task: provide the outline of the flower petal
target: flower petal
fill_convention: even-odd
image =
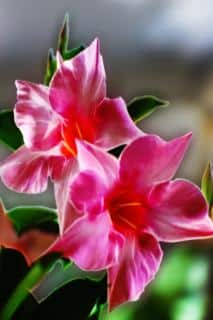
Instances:
[[[77,158],[72,158],[67,165],[64,170],[61,176],[61,180],[55,184],[55,192],[56,202],[59,213],[59,217],[60,233],[63,234],[67,227],[71,225],[75,219],[79,217],[82,213],[76,208],[78,207],[77,202],[76,198],[74,197],[73,201],[76,201],[75,206],[73,204],[72,199],[70,196],[70,187],[72,184],[74,179],[79,173],[87,171],[92,171],[95,176],[100,177],[101,177],[103,185],[108,186],[112,185],[116,178],[118,174],[118,163],[116,158],[105,152],[101,149],[84,141],[76,141],[77,147]]]
[[[63,234],[68,227],[72,224],[75,219],[79,217],[79,213],[73,205],[70,199],[70,186],[77,172],[77,162],[76,158],[71,158],[64,167],[62,171],[61,178],[61,179],[55,182],[54,186],[56,205],[58,209],[59,223],[60,234]]]
[[[32,193],[39,193],[45,191],[47,187],[48,183],[48,176],[59,177],[60,172],[57,173],[57,168],[59,171],[64,162],[63,157],[55,156],[57,160],[52,156],[45,156],[40,153],[31,151],[24,146],[21,147],[1,163],[0,170],[0,175],[3,182],[8,188],[13,190],[17,192]],[[55,160],[58,164],[56,169],[53,163]]]
[[[97,39],[93,41],[91,45],[76,56],[60,65],[54,76],[50,85],[50,101],[53,109],[64,117],[69,118],[73,113],[82,112],[87,115],[93,112],[97,105],[102,101],[106,94],[105,72],[102,57],[100,54],[99,43]]]
[[[71,186],[70,192],[70,196],[73,203],[78,210],[83,213],[97,214],[103,211],[104,207],[104,196],[108,188],[104,184],[103,179],[99,176],[95,174],[92,170],[88,170],[80,173],[77,177],[73,182]]]
[[[118,176],[118,162],[116,158],[103,150],[100,148],[88,143],[84,141],[77,141],[78,159],[79,168],[79,172],[83,171],[90,170],[94,171],[98,176],[102,178],[103,182],[106,186],[111,186]]]
[[[110,219],[107,212],[103,213],[92,217],[92,218],[86,215],[76,220],[66,231],[53,245],[48,251],[51,252],[60,252],[63,256],[72,259],[81,269],[88,270],[100,270],[108,267],[116,263],[118,259],[119,252],[123,244],[123,237],[113,229]]]
[[[139,130],[130,117],[128,113],[126,103],[121,97],[113,99],[105,98],[101,104],[97,108],[95,113],[95,117],[96,139],[95,144],[106,149],[110,149],[120,145],[129,143],[134,139],[142,135],[143,134],[141,130]]]
[[[21,131],[23,135],[25,145],[33,150],[47,150],[57,145],[61,140],[60,123],[58,115],[52,110],[49,101],[49,88],[43,85],[39,85],[28,82],[22,81],[16,81],[17,93],[17,101],[15,109],[15,121],[17,126]]]
[[[155,135],[146,135],[136,140],[124,149],[120,161],[120,178],[126,183],[131,183],[133,181],[135,187],[141,191],[154,184],[168,180],[172,178],[176,172],[181,162],[189,143],[191,137],[191,133],[175,139],[168,142]]]
[[[179,179],[174,181],[162,183],[154,187],[150,194],[149,201],[151,209],[149,215],[149,232],[152,232],[155,237],[160,241],[173,242],[196,239],[213,236],[213,223],[209,217],[207,204],[198,187],[190,182]]]
[[[108,291],[109,309],[111,310],[121,304],[130,301],[134,301],[138,299],[144,290],[146,286],[154,277],[159,268],[161,262],[162,256],[162,252],[160,247],[157,241],[151,235],[143,233],[140,237],[133,239],[127,239],[121,256],[119,261],[117,265],[111,267],[108,271],[109,293]]]

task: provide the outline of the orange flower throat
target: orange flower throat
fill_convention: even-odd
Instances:
[[[146,225],[147,217],[147,207],[144,200],[141,196],[136,193],[129,188],[122,188],[118,186],[114,188],[112,192],[111,191],[106,200],[106,207],[110,213],[111,219],[116,229],[121,232],[125,234],[133,233],[137,233],[142,228]]]
[[[94,128],[90,120],[84,118],[77,116],[79,117],[73,118],[63,124],[61,132],[63,143],[62,147],[61,148],[61,153],[68,158],[75,157],[77,154],[76,139],[83,140],[93,143],[95,139],[95,135]]]

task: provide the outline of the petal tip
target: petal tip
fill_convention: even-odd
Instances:
[[[60,68],[63,63],[63,58],[60,52],[58,51],[60,50],[57,50],[56,55],[57,68]]]
[[[100,41],[98,37],[96,37],[91,43],[89,47],[88,46],[88,50],[89,48],[95,52],[97,57],[98,56],[100,55]]]
[[[15,86],[17,90],[21,88],[21,87],[25,85],[25,81],[21,80],[16,80],[14,81],[15,85]]]
[[[192,138],[193,134],[192,132],[189,132],[182,137],[184,138],[185,136],[185,139],[189,141],[189,143]]]
[[[100,47],[100,39],[98,37],[94,37],[96,38],[92,41],[91,45],[93,45],[97,47],[98,50]]]
[[[190,133],[187,133],[184,135],[174,139],[173,141],[175,141],[175,140],[179,142],[179,144],[178,142],[180,148],[184,148],[185,151],[184,150],[184,154],[186,150],[187,150],[191,142],[192,138],[192,132],[188,132]]]

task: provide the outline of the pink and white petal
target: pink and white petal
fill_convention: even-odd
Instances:
[[[63,256],[72,260],[82,269],[92,271],[105,269],[118,262],[119,253],[123,245],[123,236],[114,230],[107,212],[104,212],[100,214],[92,217],[92,218],[86,215],[76,220],[56,242],[50,247],[49,252],[60,252]]]
[[[48,177],[53,175],[53,168],[50,166],[53,156],[49,157],[42,154],[38,152],[34,152],[24,146],[21,147],[1,163],[0,168],[0,176],[4,184],[10,189],[17,192],[32,193],[32,194],[37,193],[43,192],[47,189],[48,181]],[[58,156],[58,161],[63,163],[64,159],[62,157]]]
[[[90,170],[82,171],[74,180],[70,188],[70,196],[72,203],[76,206],[77,210],[83,213],[98,214],[103,211],[104,207],[104,197],[107,191],[107,188],[103,181],[102,177],[97,175],[94,171]]]
[[[120,260],[117,265],[111,267],[108,271],[108,296],[109,310],[113,309],[121,304],[131,301],[137,301],[145,288],[153,279],[159,268],[162,258],[162,251],[156,239],[149,234],[143,233],[137,238],[127,239],[125,244],[123,250]]]
[[[120,178],[127,183],[131,183],[132,180],[135,188],[141,191],[147,190],[147,188],[154,184],[161,182],[170,180],[176,172],[182,160],[191,138],[191,133],[185,135],[167,142],[156,135],[145,135],[137,139],[124,149],[121,155],[120,162]]]
[[[58,209],[59,223],[60,234],[63,234],[68,227],[78,218],[79,218],[80,214],[73,205],[70,199],[70,186],[72,182],[78,171],[77,161],[76,158],[71,158],[64,167],[62,172],[61,179],[55,182],[54,185],[55,197],[57,209]]]
[[[77,155],[79,167],[79,172],[89,170],[93,169],[92,170],[96,175],[102,178],[103,182],[106,186],[110,186],[115,182],[118,177],[118,162],[116,158],[97,146],[91,144],[84,141],[78,141],[76,142],[77,146]]]
[[[105,98],[102,103],[98,106],[94,116],[94,125],[96,129],[96,139],[95,144],[101,147],[106,149],[110,149],[120,145],[129,143],[134,139],[142,135],[143,134],[141,130],[139,130],[130,117],[128,113],[126,103],[121,97],[113,99]]]
[[[54,156],[54,154],[46,154],[46,156],[48,160],[49,173],[51,180],[55,182],[62,179],[62,174],[64,170],[65,166],[66,167],[69,160],[67,159],[62,155],[58,154],[58,152],[56,152]],[[53,151],[52,149],[51,151]]]
[[[50,101],[53,109],[65,118],[69,118],[74,114],[83,112],[85,116],[91,114],[96,107],[103,99],[106,95],[106,88],[105,73],[102,56],[101,57],[99,46],[99,40],[97,39],[92,42],[92,44],[72,59],[66,61],[60,65],[53,78],[50,85]]]
[[[21,81],[16,81],[17,93],[17,101],[14,113],[15,115],[15,121],[17,126],[21,131],[23,135],[25,145],[33,150],[41,151],[42,150],[47,150],[57,145],[61,140],[61,121],[56,113],[52,109],[49,102],[49,88],[43,85],[34,84],[29,82]]]
[[[159,241],[170,242],[174,242],[197,239],[208,237],[213,237],[213,223],[208,215],[208,207],[206,202],[198,187],[192,183],[181,179],[180,179],[169,182],[162,183],[154,187],[150,194],[149,201],[150,210],[149,215],[149,221],[148,232],[151,232]]]

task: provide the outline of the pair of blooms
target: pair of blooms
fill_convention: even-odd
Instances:
[[[188,181],[179,179],[170,182],[179,166],[190,141],[191,133],[168,142],[155,135],[147,135],[141,132],[130,119],[124,100],[120,98],[112,99],[106,98],[106,85],[103,61],[99,51],[99,43],[96,39],[90,46],[71,60],[64,61],[58,56],[58,67],[49,87],[21,81],[16,82],[18,92],[15,110],[15,122],[23,134],[24,145],[1,163],[0,175],[6,186],[18,192],[35,193],[46,191],[49,176],[55,184],[55,195],[59,218],[60,234],[45,252],[56,251],[71,259],[81,268],[87,270],[96,270],[107,269],[109,290],[108,297],[110,310],[122,303],[138,299],[145,287],[153,278],[159,268],[162,258],[161,242],[175,242],[213,236],[213,225],[208,215],[208,206],[198,187]],[[118,160],[106,151],[123,144],[127,145]]]

